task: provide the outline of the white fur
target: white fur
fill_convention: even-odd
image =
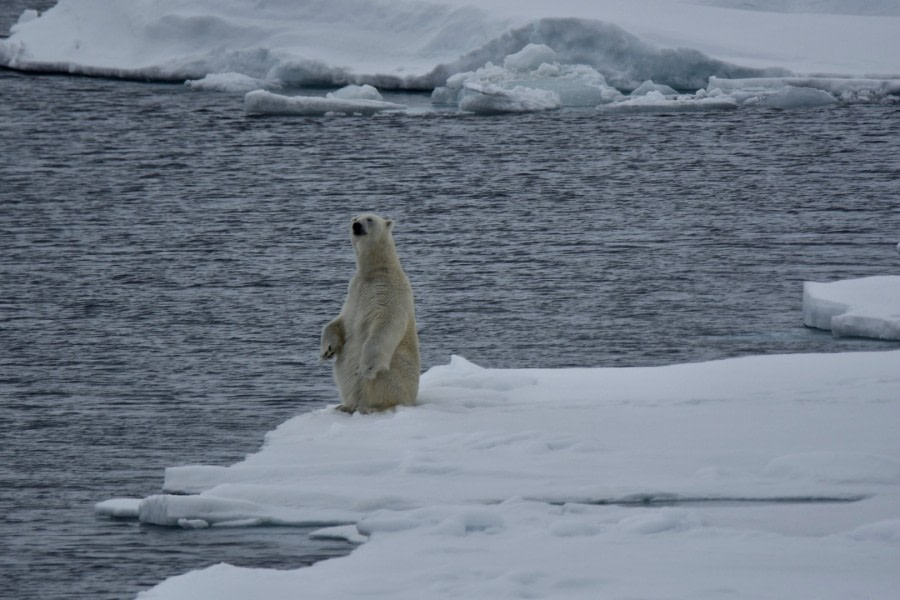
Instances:
[[[335,357],[334,376],[342,397],[341,410],[367,412],[380,411],[399,405],[414,405],[418,391],[420,363],[412,289],[399,261],[392,236],[393,221],[371,214],[362,214],[351,220],[351,236],[357,260],[357,270],[350,282],[347,296],[340,314],[322,330],[321,356],[324,360]]]

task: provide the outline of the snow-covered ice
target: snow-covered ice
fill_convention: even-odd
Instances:
[[[408,107],[401,104],[369,99],[348,99],[336,96],[327,97],[309,96],[287,96],[276,94],[263,90],[256,90],[245,94],[245,114],[250,115],[281,115],[318,116],[334,113],[371,115],[381,112],[403,110]]]
[[[829,330],[836,336],[853,337],[865,337],[889,340],[900,340],[900,276],[874,276],[864,278],[838,281],[827,283],[805,282],[803,290],[803,308],[804,324],[810,327]]]
[[[758,3],[700,0],[610,0],[549,2],[497,0],[410,0],[406,2],[341,0],[327,2],[232,0],[62,0],[43,14],[25,10],[8,39],[0,39],[0,65],[17,69],[165,80],[203,80],[207,75],[235,73],[257,80],[288,85],[324,85],[371,84],[383,89],[432,89],[444,85],[449,77],[493,64],[524,71],[554,62],[539,54],[520,57],[525,65],[503,61],[532,44],[551,49],[560,65],[584,65],[603,75],[608,85],[627,93],[648,80],[683,91],[705,87],[710,76],[733,79],[816,74],[897,78],[900,74],[900,11],[893,0],[831,0],[825,3],[808,0],[782,0]]]
[[[900,585],[900,461],[900,351],[866,353],[766,356],[646,368],[542,369],[484,369],[457,357],[423,375],[419,405],[383,414],[350,416],[328,408],[295,417],[267,435],[263,449],[231,467],[193,465],[166,469],[164,492],[129,505],[118,499],[114,504],[149,523],[185,527],[270,524],[323,526],[317,535],[362,544],[349,555],[295,571],[240,568],[223,564],[168,579],[139,597],[143,599],[209,599],[325,597],[414,598],[596,598],[600,597],[865,599],[892,599]]]

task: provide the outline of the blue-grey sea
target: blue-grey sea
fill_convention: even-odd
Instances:
[[[246,118],[241,95],[191,91],[179,85],[0,72],[0,511],[0,597],[14,599],[126,599],[170,576],[223,561],[238,565],[295,568],[352,550],[346,543],[310,541],[304,528],[169,529],[95,517],[93,504],[114,497],[143,497],[160,491],[165,466],[195,463],[228,465],[261,447],[264,434],[292,416],[339,401],[328,365],[318,362],[319,329],[339,311],[353,267],[348,221],[355,212],[374,211],[396,219],[395,240],[416,294],[424,370],[458,354],[484,367],[573,367],[654,365],[756,354],[889,349],[900,344],[840,338],[802,327],[802,282],[898,273],[900,261],[900,106],[860,105],[792,111],[745,109],[725,113],[609,116],[588,109],[494,118],[434,113],[370,117]],[[390,95],[386,98],[427,107],[428,96]]]

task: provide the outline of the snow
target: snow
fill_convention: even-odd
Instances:
[[[804,324],[810,327],[829,330],[836,336],[853,337],[865,337],[889,340],[900,340],[900,276],[875,276],[864,278],[838,281],[827,283],[805,282],[803,290],[803,306]]]
[[[40,15],[27,10],[0,43],[0,65],[16,69],[176,81],[201,80],[212,74],[240,74],[271,86],[371,84],[382,89],[435,89],[454,74],[474,71],[490,63],[511,70],[531,71],[543,64],[584,65],[603,75],[607,85],[627,93],[648,80],[682,91],[704,88],[711,76],[733,79],[816,74],[896,78],[900,73],[900,9],[891,0],[759,0],[755,2],[680,0],[594,0],[559,0],[555,2],[495,0],[410,0],[402,3],[385,0],[332,0],[328,3],[243,0],[63,0]]]
[[[268,434],[261,451],[230,467],[194,465],[166,469],[164,493],[137,501],[140,521],[175,527],[278,525],[319,525],[316,536],[358,543],[350,555],[293,571],[240,568],[222,564],[170,578],[140,595],[143,600],[269,598],[347,598],[592,598],[605,597],[728,598],[891,599],[900,585],[900,436],[896,436],[900,405],[900,351],[839,354],[767,356],[645,368],[485,369],[458,357],[423,374],[419,405],[375,415],[346,415],[330,407],[295,417]]]
[[[319,116],[334,113],[371,115],[381,112],[403,110],[407,108],[405,105],[369,99],[347,99],[336,96],[327,97],[305,96],[287,96],[276,94],[263,90],[254,90],[245,95],[245,114],[250,115],[278,115]]]

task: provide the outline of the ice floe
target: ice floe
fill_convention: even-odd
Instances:
[[[451,0],[411,0],[407,2],[342,0],[327,2],[260,2],[253,0],[125,0],[109,4],[93,0],[63,0],[43,13],[27,10],[0,44],[0,65],[15,69],[175,81],[200,80],[211,74],[238,73],[259,81],[279,81],[286,86],[368,84],[384,89],[435,89],[456,73],[471,72],[490,62],[499,65],[531,44],[552,49],[561,65],[587,65],[603,75],[608,85],[626,93],[649,79],[680,91],[703,88],[710,76],[733,78],[825,73],[860,76],[873,73],[900,75],[899,15],[870,5],[864,12],[855,0],[835,0],[815,8],[820,14],[795,14],[811,6],[811,0],[785,0],[777,3],[784,11],[746,11],[747,3],[711,5],[707,2],[672,0],[597,1],[563,0],[551,3]],[[523,61],[551,63],[546,57],[521,55]]]
[[[889,340],[900,340],[900,276],[875,276],[864,278],[838,281],[827,283],[805,282],[803,290],[803,308],[804,324],[810,327],[829,330],[836,336],[853,337],[865,337]]]
[[[357,98],[347,99],[333,96],[329,97],[307,96],[287,96],[276,94],[263,90],[256,90],[246,94],[244,100],[245,114],[254,116],[271,115],[320,116],[333,113],[348,114],[371,115],[386,111],[396,111],[407,109],[405,105],[383,101]]]
[[[325,597],[420,598],[613,597],[728,598],[790,597],[825,600],[856,596],[887,600],[900,584],[897,518],[900,513],[900,436],[895,435],[900,406],[900,351],[840,354],[768,356],[644,368],[486,370],[458,357],[423,374],[419,405],[383,414],[350,416],[328,408],[297,416],[267,435],[263,449],[231,467],[194,465],[166,469],[165,493],[139,500],[137,514],[145,522],[188,528],[270,524],[323,526],[317,535],[362,544],[349,555],[292,572],[219,565],[171,578],[141,595],[142,600],[267,598]],[[97,507],[105,515],[135,509],[118,499]]]

